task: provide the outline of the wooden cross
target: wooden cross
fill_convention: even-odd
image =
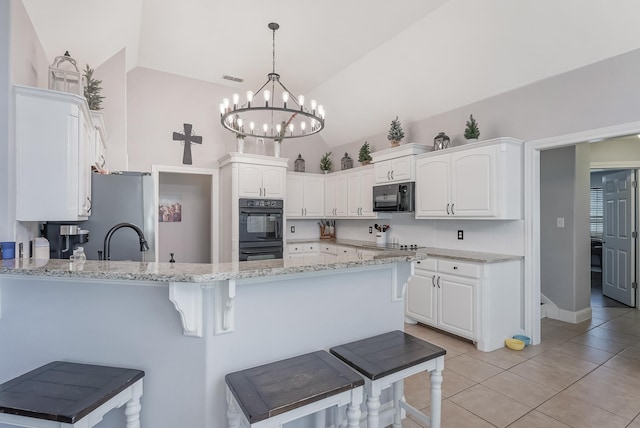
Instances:
[[[192,130],[192,124],[183,123],[184,129],[184,133],[173,132],[173,141],[183,141],[184,145],[183,158],[182,164],[192,165],[191,144],[202,144],[202,136],[196,136],[191,134]]]

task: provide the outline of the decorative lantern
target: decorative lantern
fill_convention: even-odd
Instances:
[[[450,143],[450,139],[444,132],[440,132],[434,139],[434,149],[432,150],[440,150],[448,148]]]
[[[305,172],[305,161],[302,157],[300,153],[297,158],[294,162],[294,171],[297,172]]]
[[[345,152],[345,154],[343,158],[341,160],[341,170],[344,170],[353,168],[353,162],[352,158],[349,157],[348,153]]]
[[[67,50],[64,55],[56,57],[52,65],[49,66],[49,74],[48,87],[53,90],[72,93],[77,95],[84,96],[84,78],[79,70],[78,70],[75,59],[71,58]]]

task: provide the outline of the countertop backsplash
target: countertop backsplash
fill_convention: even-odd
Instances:
[[[434,247],[468,251],[518,255],[524,255],[524,220],[416,220],[411,213],[391,214],[388,218],[373,220],[336,220],[336,234],[338,239],[348,239],[364,241],[375,241],[375,229],[371,235],[368,231],[369,226],[382,223],[390,225],[386,242],[410,245],[414,244],[427,247]],[[458,230],[463,230],[463,240],[458,240]],[[302,238],[296,233],[291,239]]]

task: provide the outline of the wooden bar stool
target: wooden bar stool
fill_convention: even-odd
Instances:
[[[367,428],[379,428],[380,391],[393,385],[393,398],[395,411],[393,424],[393,428],[401,428],[402,408],[412,414],[424,424],[429,425],[433,428],[440,428],[441,414],[441,389],[445,350],[430,343],[397,330],[391,332],[338,346],[330,349],[331,353],[355,369],[365,377],[365,390],[367,398]],[[423,371],[430,371],[431,393],[431,409],[430,416],[425,415],[417,409],[406,402],[403,395],[404,379]]]
[[[319,351],[236,372],[226,375],[228,428],[237,428],[245,425],[251,428],[263,428],[282,427],[283,424],[305,416],[315,414],[314,419],[316,427],[326,427],[325,415],[327,409],[334,409],[347,405],[346,416],[349,428],[359,427],[364,380],[355,371],[325,351]]]
[[[140,428],[140,399],[142,395],[144,371],[131,369],[56,361],[40,367],[0,385],[0,423],[23,427],[38,428],[90,428],[99,423],[108,411],[125,405],[126,428]]]

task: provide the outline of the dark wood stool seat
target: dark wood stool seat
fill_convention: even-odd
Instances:
[[[0,422],[12,425],[35,427],[91,427],[97,424],[109,410],[126,405],[127,428],[139,428],[140,399],[142,395],[144,371],[132,369],[55,361],[40,367],[0,385]]]
[[[444,360],[445,350],[435,345],[398,330],[334,347],[329,350],[332,354],[356,370],[365,377],[365,390],[367,397],[367,428],[378,428],[379,424],[380,394],[382,390],[393,385],[393,396],[395,412],[394,419],[394,428],[401,428],[401,421],[402,409],[411,413],[423,422],[434,428],[440,428],[441,393],[442,373],[444,366]],[[403,396],[403,379],[422,371],[430,371],[431,393],[431,417],[427,416],[406,402]]]
[[[307,415],[316,414],[316,426],[324,426],[324,410],[331,408],[336,409],[347,404],[347,418],[349,427],[359,427],[360,411],[359,406],[362,401],[364,381],[361,376],[349,367],[325,351],[319,351],[236,372],[226,375],[229,428],[239,427],[243,418],[251,427],[275,427]]]

